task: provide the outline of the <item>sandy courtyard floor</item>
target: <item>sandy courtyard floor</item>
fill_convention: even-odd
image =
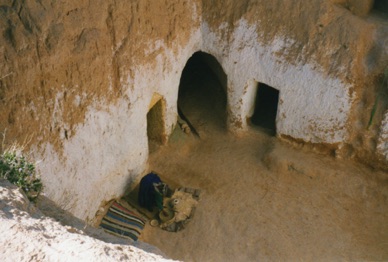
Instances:
[[[388,182],[386,173],[374,171],[362,166],[324,156],[295,149],[263,134],[252,131],[248,136],[238,138],[225,134],[198,141],[172,143],[153,154],[151,162],[152,169],[181,185],[202,189],[202,195],[194,218],[183,231],[176,233],[165,232],[158,228],[146,227],[141,240],[157,246],[171,258],[187,261],[226,261],[291,260],[305,261],[362,260],[377,261],[388,260]]]

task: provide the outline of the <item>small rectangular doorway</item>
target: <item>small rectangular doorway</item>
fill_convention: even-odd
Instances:
[[[257,92],[256,96],[254,113],[250,119],[251,124],[265,129],[272,135],[276,135],[276,119],[278,106],[279,96],[279,91],[272,87],[262,83],[258,83]]]

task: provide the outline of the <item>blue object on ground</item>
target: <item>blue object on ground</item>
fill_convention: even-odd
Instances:
[[[159,193],[155,192],[154,183],[160,183],[162,182],[158,175],[154,173],[151,172],[142,178],[140,182],[140,185],[138,197],[138,201],[140,206],[147,209],[152,212],[153,208],[153,207],[157,205],[156,200],[157,196],[155,195]]]

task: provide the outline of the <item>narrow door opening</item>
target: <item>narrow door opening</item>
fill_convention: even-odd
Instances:
[[[154,152],[159,146],[165,144],[166,142],[166,136],[164,128],[164,104],[163,99],[160,99],[156,104],[152,106],[152,107],[147,114],[147,130],[149,150],[150,153]]]
[[[278,104],[279,96],[279,92],[278,90],[260,82],[258,85],[254,112],[250,120],[251,124],[262,128],[269,132],[272,136],[276,134],[276,119]]]

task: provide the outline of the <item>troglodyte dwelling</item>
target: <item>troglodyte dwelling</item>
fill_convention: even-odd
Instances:
[[[0,130],[5,133],[5,144],[17,141],[38,160],[46,195],[66,210],[87,221],[93,218],[101,203],[123,194],[126,189],[146,171],[150,142],[166,143],[177,123],[178,113],[177,103],[181,77],[184,70],[195,70],[195,64],[205,67],[216,75],[225,93],[225,118],[227,129],[234,134],[244,133],[251,125],[263,125],[280,139],[319,146],[337,157],[353,158],[379,168],[388,169],[388,119],[387,86],[383,82],[388,65],[388,5],[386,0],[284,0],[280,1],[248,0],[134,0],[57,1],[45,0],[0,0]]]

